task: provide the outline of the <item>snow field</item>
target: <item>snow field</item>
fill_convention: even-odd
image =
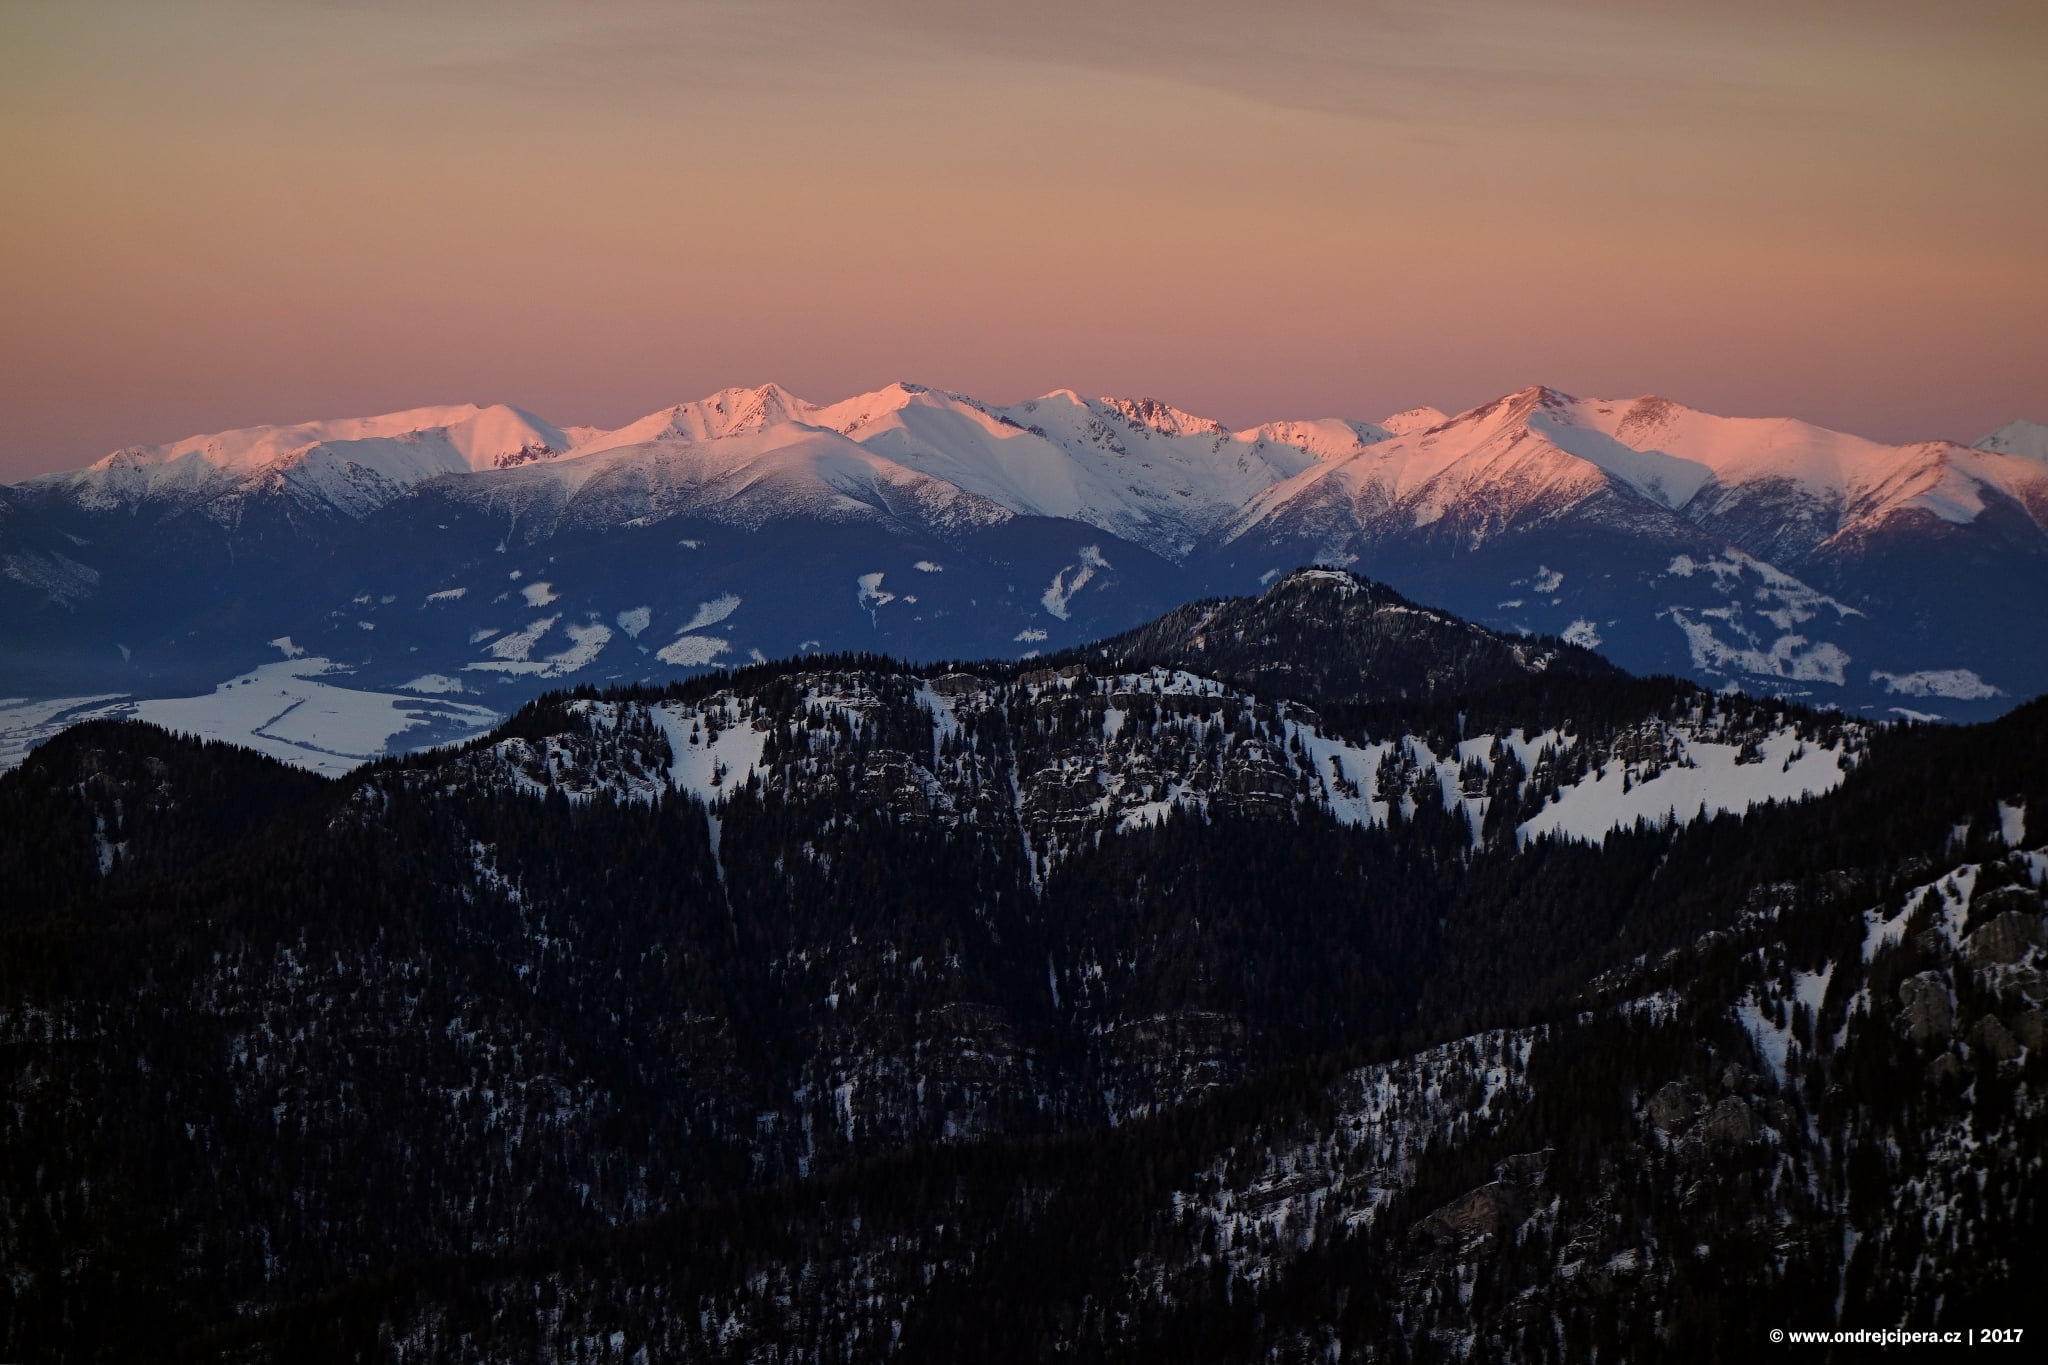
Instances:
[[[205,740],[220,740],[251,748],[284,762],[336,777],[388,752],[391,739],[412,729],[439,724],[475,732],[498,722],[498,713],[481,706],[342,687],[321,679],[342,669],[323,657],[302,657],[270,663],[218,685],[213,693],[195,697],[139,700],[122,708],[120,713]]]
[[[1634,780],[1618,762],[1588,774],[1584,781],[1562,790],[1561,798],[1518,828],[1524,841],[1550,834],[1597,843],[1610,830],[1633,827],[1639,819],[1655,825],[1744,811],[1771,800],[1792,800],[1821,795],[1838,786],[1845,776],[1840,747],[1821,749],[1783,728],[1761,741],[1762,762],[1740,764],[1738,745],[1681,739],[1682,754],[1696,766],[1669,766],[1649,780]]]
[[[0,698],[0,773],[18,766],[32,749],[61,730],[89,719],[124,713],[124,693],[80,697],[36,699]]]

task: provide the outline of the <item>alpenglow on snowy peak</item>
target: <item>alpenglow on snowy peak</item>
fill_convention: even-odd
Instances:
[[[2048,468],[2035,423],[2015,421],[1974,447],[1943,441],[1891,446],[1788,419],[1721,418],[1661,398],[1587,399],[1536,386],[1455,415],[1418,407],[1382,420],[1283,420],[1238,430],[1152,399],[1087,398],[1067,389],[1007,405],[905,383],[826,404],[771,386],[726,390],[611,429],[555,425],[512,407],[463,406],[245,430],[117,452],[90,467],[0,489],[0,691],[42,707],[86,697],[192,695],[282,661],[328,685],[505,710],[544,686],[646,679],[810,651],[867,650],[917,659],[1027,656],[1117,633],[1200,596],[1253,592],[1302,564],[1352,568],[1412,598],[1501,631],[1558,636],[1636,672],[1668,672],[1882,716],[1981,717],[2048,688],[2048,620],[2009,607],[2048,593]]]
[[[321,506],[343,515],[362,516],[412,485],[435,476],[504,467],[565,454],[589,429],[561,429],[514,407],[462,405],[409,410],[380,416],[250,428],[152,446],[131,446],[110,454],[85,469],[35,479],[23,487],[71,498],[83,506],[158,511],[183,510],[268,491],[305,507]]]

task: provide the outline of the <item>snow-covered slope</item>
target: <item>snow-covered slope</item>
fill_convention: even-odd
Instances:
[[[2014,419],[1974,444],[1976,449],[2021,456],[2035,460],[2048,461],[2048,425],[2024,419]]]
[[[1619,488],[1633,494],[1639,486],[1699,479],[1681,462],[1639,457],[1631,451],[1604,464],[1568,447],[1573,444],[1547,410],[1563,397],[1545,389],[1529,389],[1440,423],[1421,426],[1422,413],[1404,434],[1304,468],[1249,500],[1228,532],[1232,540],[1282,533],[1325,541],[1334,559],[1354,540],[1434,528],[1474,544],[1523,522],[1547,520],[1568,510],[1592,508]]]
[[[1720,418],[1659,398],[1585,399],[1537,386],[1438,422],[1427,411],[1389,419],[1392,438],[1308,467],[1252,498],[1230,526],[1219,559],[1276,570],[1303,559],[1347,565],[1490,626],[1544,631],[1603,649],[1636,671],[1681,671],[1715,682],[1785,691],[1817,701],[1911,697],[1931,678],[1946,701],[2026,696],[2048,682],[2048,640],[2037,623],[1992,610],[1986,580],[2048,592],[2048,463],[2023,454],[1936,441],[1894,447],[1787,419]],[[2003,444],[2024,447],[2025,428],[2014,423]]]
[[[1231,531],[1235,538],[1292,520],[1323,524],[1334,533],[1443,525],[1471,541],[1568,513],[1653,523],[1660,512],[1726,535],[1769,559],[1798,558],[1838,538],[1867,536],[1902,514],[1925,513],[1950,523],[1968,523],[1999,495],[2029,509],[2039,523],[2048,507],[2048,468],[2027,457],[2030,424],[2013,423],[1977,450],[1941,440],[1894,447],[1790,419],[1723,418],[1660,398],[1586,399],[1535,386],[1449,419],[1424,425],[1431,412],[1402,415],[1394,438],[1305,469],[1251,499]]]
[[[808,421],[815,407],[771,383],[757,389],[729,388],[705,398],[659,410],[613,431],[594,431],[577,445],[574,453],[581,455],[657,442],[692,442],[707,441],[793,422]]]
[[[40,493],[64,496],[86,510],[135,510],[148,504],[173,512],[232,495],[278,491],[305,505],[360,517],[428,477],[510,466],[562,454],[573,444],[571,434],[513,407],[465,405],[416,409],[374,417],[248,428],[159,445],[124,447],[82,470],[44,476],[26,485]]]
[[[836,521],[903,515],[924,523],[963,529],[1006,519],[1013,509],[871,450],[833,430],[803,423],[737,426],[716,439],[659,436],[632,444],[599,447],[568,458],[487,473],[447,486],[451,499],[516,516],[523,539],[543,538],[564,529],[632,528],[684,515],[752,529],[790,518]]]
[[[1378,426],[1391,435],[1407,435],[1439,425],[1448,420],[1447,415],[1434,407],[1420,406],[1392,415],[1382,420]]]
[[[1973,521],[1984,511],[1987,498],[2007,497],[2041,515],[2048,471],[2022,460],[1938,440],[1894,447],[1791,420],[1715,417],[1657,397],[1620,401],[1562,399],[1540,419],[1570,447],[1706,528],[1721,530],[1769,557],[1790,560],[1880,532],[1893,519],[1925,514],[1956,525]],[[1668,483],[1630,467],[1630,455],[1645,461],[1676,460],[1688,475]]]
[[[843,481],[821,470],[807,486],[775,452],[788,448],[818,452],[820,433],[831,433],[867,452],[872,479],[896,488],[921,488],[920,499],[944,518],[959,514],[981,523],[998,514],[1069,519],[1091,524],[1178,561],[1257,492],[1318,462],[1355,453],[1388,433],[1370,424],[1337,420],[1275,423],[1238,433],[1151,399],[1086,398],[1066,389],[1005,408],[913,384],[902,383],[823,406],[803,400],[772,384],[758,389],[734,389],[658,412],[577,445],[572,462],[537,476],[581,489],[598,477],[580,464],[604,454],[604,477],[634,481],[629,465],[685,469],[693,496],[669,505],[703,512],[745,492],[752,509],[720,515],[742,523],[777,505],[811,508],[833,505],[825,489],[846,491]],[[755,471],[765,458],[781,472],[773,498],[754,497]],[[674,484],[670,474],[650,473],[647,482]]]

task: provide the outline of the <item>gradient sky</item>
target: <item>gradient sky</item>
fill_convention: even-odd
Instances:
[[[0,0],[0,461],[0,479],[85,463],[117,446],[239,426],[461,401],[511,401],[558,422],[612,423],[729,385],[774,381],[821,401],[906,378],[1006,402],[1056,387],[1156,397],[1229,422],[1468,406],[1535,381],[1603,397],[1655,392],[1730,415],[1793,415],[1883,438],[1976,437],[2015,415],[2048,420],[2048,5],[2038,0],[1348,0],[1035,0],[1018,4],[875,0]]]

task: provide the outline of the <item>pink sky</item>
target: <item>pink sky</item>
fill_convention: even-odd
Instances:
[[[416,0],[26,0],[0,9],[0,147],[12,191],[0,232],[0,479],[86,463],[116,446],[244,425],[462,401],[511,401],[559,422],[612,423],[729,385],[773,381],[824,400],[907,378],[1004,402],[1057,387],[1154,396],[1227,422],[1464,407],[1532,382],[1614,397],[1655,391],[1726,414],[1791,414],[1881,438],[1977,437],[2015,415],[2048,420],[2048,175],[2048,9],[2035,1],[1761,0],[1376,3],[1054,0],[1004,7],[923,0]]]

